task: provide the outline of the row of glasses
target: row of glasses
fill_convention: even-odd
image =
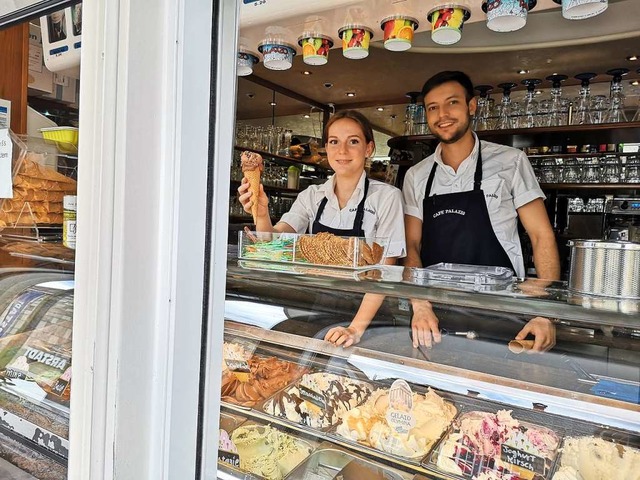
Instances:
[[[289,197],[277,194],[269,194],[269,213],[272,218],[279,219],[290,210],[294,201],[294,198]],[[238,195],[230,196],[229,205],[229,216],[244,218],[248,221],[252,220],[251,214],[245,211],[238,199]]]
[[[560,183],[605,183],[609,184],[620,183],[640,183],[640,156],[633,156],[623,163],[620,157],[612,156],[604,157],[585,157],[557,158],[553,157],[545,158],[534,164],[534,171],[539,182],[551,184]]]
[[[492,85],[479,85],[475,87],[479,94],[477,110],[473,120],[473,128],[477,131],[499,129],[543,127],[553,127],[571,124],[576,125],[628,122],[628,118],[624,110],[625,96],[623,90],[622,78],[630,71],[626,68],[610,69],[606,73],[612,77],[610,95],[591,95],[590,83],[598,74],[591,72],[580,73],[573,78],[581,81],[581,88],[577,97],[570,99],[563,96],[562,85],[568,78],[565,74],[552,74],[545,79],[553,84],[549,97],[539,101],[535,100],[536,89],[543,81],[539,79],[526,79],[520,82],[528,88],[523,103],[512,102],[511,93],[516,83],[503,83],[497,86],[502,90],[502,100],[497,104],[491,97]],[[640,121],[640,95],[637,110],[631,121]]]
[[[292,134],[292,130],[273,125],[265,126],[250,125],[238,123],[236,126],[236,144],[243,147],[285,156],[289,156],[289,147],[291,144]]]
[[[568,213],[600,213],[604,212],[605,198],[589,198],[586,203],[580,196],[575,198],[570,198],[568,204]]]

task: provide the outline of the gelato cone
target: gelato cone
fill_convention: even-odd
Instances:
[[[246,151],[241,154],[241,162],[242,172],[249,182],[250,187],[249,190],[252,194],[251,200],[252,202],[251,212],[255,223],[257,219],[258,201],[260,190],[260,180],[263,169],[263,158],[258,154],[250,151]]]
[[[511,352],[515,354],[519,354],[532,349],[535,342],[532,340],[513,340],[509,342],[508,347]]]

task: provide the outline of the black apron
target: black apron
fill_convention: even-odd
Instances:
[[[326,196],[322,199],[312,226],[311,233],[315,234],[325,232],[331,233],[337,236],[350,237],[364,237],[365,235],[363,226],[364,208],[366,198],[368,194],[369,180],[365,176],[364,190],[364,194],[362,199],[357,208],[356,215],[353,225],[351,229],[343,229],[331,228],[319,222],[328,201]]]
[[[464,264],[507,267],[515,271],[511,261],[496,236],[492,226],[483,190],[481,189],[482,175],[482,158],[481,149],[479,144],[477,163],[474,178],[474,187],[472,191],[429,196],[438,164],[434,163],[427,183],[423,207],[422,245],[420,254],[423,267],[443,262]]]

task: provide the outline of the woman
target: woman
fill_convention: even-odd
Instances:
[[[313,185],[299,194],[290,211],[273,227],[268,210],[268,199],[261,184],[256,219],[256,231],[263,232],[298,233],[314,233],[327,232],[340,236],[358,236],[388,238],[389,242],[386,264],[394,264],[397,258],[405,257],[405,241],[401,192],[398,188],[375,180],[368,180],[365,170],[366,159],[372,155],[375,148],[372,128],[365,116],[355,110],[345,110],[334,114],[326,124],[324,134],[325,146],[329,163],[335,174],[322,185]],[[347,347],[358,342],[384,300],[382,295],[366,294],[349,327],[332,327],[324,338],[330,342]],[[238,190],[239,200],[245,211],[251,212],[252,204],[248,181],[244,178]]]

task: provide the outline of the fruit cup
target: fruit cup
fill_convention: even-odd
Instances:
[[[394,15],[384,18],[381,22],[381,27],[384,32],[384,46],[387,50],[394,51],[404,51],[411,48],[415,28],[416,30],[419,24],[417,19],[403,15]]]
[[[351,59],[362,59],[367,57],[369,53],[369,44],[372,37],[373,39],[373,31],[368,27],[361,25],[346,25],[338,30],[338,35],[342,40],[344,57]]]
[[[253,65],[259,62],[258,54],[240,48],[237,55],[237,76],[246,76],[252,74],[253,70]]]
[[[326,64],[328,61],[328,54],[334,43],[332,39],[325,35],[310,33],[306,33],[298,38],[298,45],[302,47],[303,59],[305,64],[317,66]]]
[[[285,42],[266,39],[258,45],[258,50],[263,56],[263,62],[265,67],[272,70],[286,70],[292,67],[293,58],[296,53],[294,46]]]
[[[433,9],[428,13],[427,18],[431,25],[432,29],[431,34],[431,38],[435,43],[443,45],[450,45],[459,41],[462,36],[461,32],[465,21],[469,19],[470,15],[469,10],[456,5],[450,5],[446,6],[440,6]]]

